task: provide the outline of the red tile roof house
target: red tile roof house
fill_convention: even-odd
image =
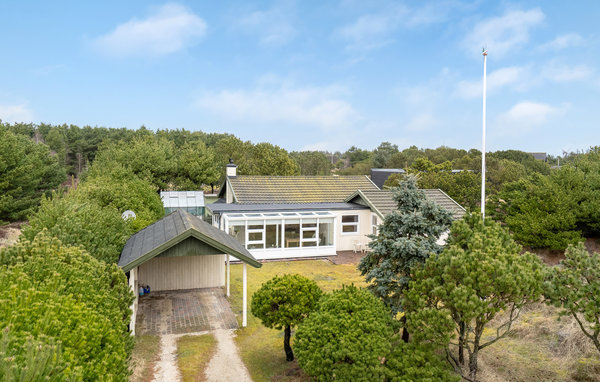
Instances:
[[[394,210],[396,205],[391,190],[381,190],[366,176],[237,176],[235,164],[228,164],[227,176],[219,194],[219,200],[207,206],[214,226],[232,235],[258,260],[335,256],[337,251],[354,251],[364,249],[370,240],[367,235],[374,233],[387,214]],[[436,190],[424,190],[427,197],[453,213],[456,218],[460,218],[466,210],[442,191]]]

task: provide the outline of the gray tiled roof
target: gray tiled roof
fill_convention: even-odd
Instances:
[[[219,195],[223,198],[225,191],[225,187],[230,187],[234,195],[234,201],[241,204],[302,203],[312,203],[343,202],[348,195],[358,189],[369,190],[379,190],[368,177],[364,176],[246,176],[228,177]]]
[[[156,256],[185,239],[192,236],[208,244],[225,253],[231,254],[240,260],[256,267],[261,266],[245,247],[233,237],[203,221],[199,218],[182,210],[177,210],[149,226],[143,229],[130,237],[122,251],[118,265],[127,271]]]
[[[397,204],[393,197],[393,190],[378,190],[374,191],[370,190],[367,191],[359,190],[347,198],[347,201],[367,205],[372,208],[383,218],[384,216],[397,209]],[[463,207],[442,191],[438,189],[422,189],[428,199],[449,211],[453,214],[454,219],[459,219],[464,215],[465,211]]]
[[[351,203],[302,203],[280,204],[243,204],[233,203],[229,204],[223,203],[214,203],[207,206],[213,213],[242,212],[264,212],[269,211],[273,212],[288,211],[295,211],[308,210],[313,211],[328,210],[346,210],[363,209],[367,207]]]

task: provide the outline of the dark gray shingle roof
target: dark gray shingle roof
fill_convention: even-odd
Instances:
[[[393,190],[378,190],[376,191],[368,190],[369,191],[359,190],[345,199],[349,202],[361,203],[369,206],[382,218],[391,212],[397,209],[397,204],[393,197]],[[454,219],[460,219],[465,213],[465,209],[461,206],[449,196],[439,189],[422,189],[428,199],[449,211],[453,214]]]
[[[404,174],[406,170],[400,169],[396,169],[376,168],[371,168],[371,180],[382,190],[385,182],[391,175],[397,173]]]
[[[262,266],[250,253],[246,248],[233,237],[203,221],[199,218],[183,210],[177,210],[131,236],[123,248],[118,265],[127,271],[158,255],[189,237],[194,237],[222,252],[230,254],[242,261],[256,267]]]

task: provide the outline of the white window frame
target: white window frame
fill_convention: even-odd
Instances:
[[[255,222],[246,220],[246,246],[247,250],[250,245],[256,245],[258,244],[263,246],[260,248],[250,248],[253,249],[265,249],[266,243],[265,237],[266,233],[265,221],[263,220],[262,228],[256,228],[250,229],[249,226],[254,225],[260,225]],[[250,240],[250,233],[261,233],[261,240]]]
[[[379,219],[377,215],[376,214],[372,214],[372,234],[374,235],[378,235],[379,231],[378,227],[379,225]]]
[[[320,223],[324,220],[332,219],[332,229],[334,229],[337,223],[338,217],[330,212],[303,212],[243,213],[226,214],[221,217],[220,222],[225,232],[229,233],[230,227],[234,225],[243,225],[245,229],[245,247],[250,251],[256,250],[277,251],[291,251],[300,250],[304,248],[336,248],[337,242],[335,233],[333,236],[333,244],[329,245],[319,245]],[[300,243],[299,247],[285,247],[285,230],[286,220],[299,219],[300,231]],[[269,221],[277,221],[280,225],[280,231],[278,236],[279,242],[282,246],[275,248],[266,248],[266,226]],[[249,241],[249,233],[262,233],[262,240]],[[302,227],[306,220],[316,218],[316,227]],[[303,231],[315,231],[315,238],[303,238]],[[261,220],[263,224],[262,229],[249,229],[249,225],[257,225],[256,220]],[[305,247],[301,246],[303,242],[312,242],[316,244],[315,246]],[[262,244],[262,248],[247,248],[252,244]],[[244,224],[234,224],[243,220]],[[359,224],[355,222],[348,224]],[[351,234],[357,234],[353,232]]]
[[[359,234],[360,230],[360,215],[358,214],[344,214],[346,215],[341,215],[340,220],[341,225],[340,226],[341,231],[341,235],[355,235]],[[356,222],[345,222],[343,221],[345,216],[356,216],[357,219]],[[357,230],[350,232],[344,232],[344,227],[346,227],[347,226],[355,226]]]

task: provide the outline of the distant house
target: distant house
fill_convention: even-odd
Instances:
[[[161,191],[160,195],[166,215],[177,210],[183,210],[193,215],[203,217],[205,210],[205,203],[203,191]]]
[[[400,169],[396,169],[376,168],[371,168],[371,179],[378,188],[383,189],[384,182],[393,174],[404,174],[406,170]]]
[[[547,153],[543,152],[529,152],[526,154],[529,154],[533,156],[536,160],[541,160],[539,161],[547,162]]]
[[[383,191],[366,176],[237,176],[233,167],[227,167],[228,174],[219,194],[220,200],[206,207],[212,212],[212,224],[236,238],[257,259],[271,259],[328,256],[335,255],[337,251],[364,249],[369,240],[368,235],[374,232],[374,227],[381,224],[385,215],[395,208],[391,191]],[[427,197],[453,212],[457,218],[466,210],[440,190],[425,190]]]

